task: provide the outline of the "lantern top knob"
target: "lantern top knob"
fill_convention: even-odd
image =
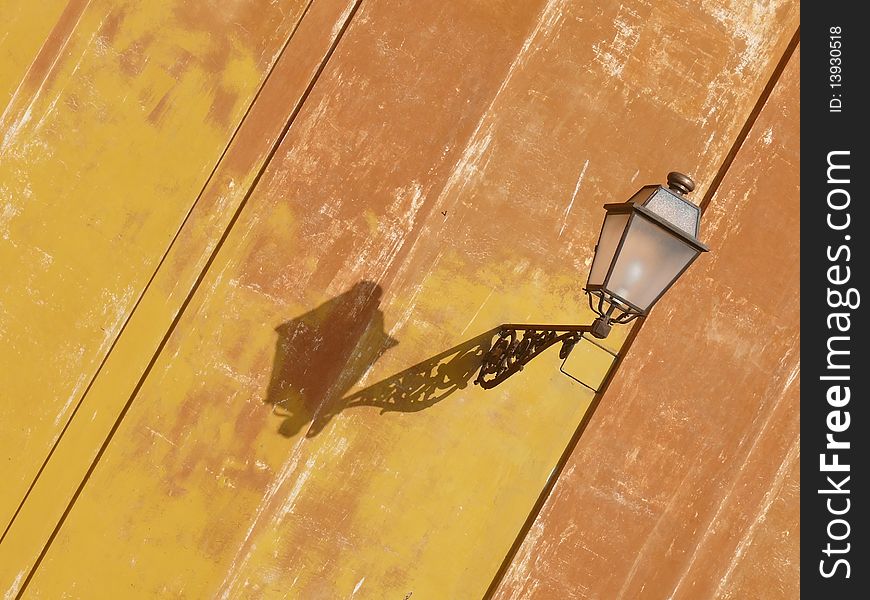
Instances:
[[[667,181],[670,189],[675,191],[680,194],[684,194],[689,193],[695,189],[695,182],[688,176],[682,173],[674,171],[667,174]]]

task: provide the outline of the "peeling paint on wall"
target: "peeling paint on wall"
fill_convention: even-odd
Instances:
[[[679,167],[708,185],[792,33],[798,9],[787,1],[754,6],[632,2],[610,7],[563,2],[432,4],[394,0],[338,1],[260,5],[241,2],[217,12],[203,2],[152,9],[94,1],[82,7],[45,82],[11,101],[6,132],[14,159],[1,215],[8,257],[21,257],[26,300],[0,301],[0,332],[10,351],[56,371],[23,370],[13,397],[41,383],[48,399],[17,408],[9,449],[28,453],[11,479],[25,488],[78,401],[82,404],[0,548],[2,590],[50,598],[70,591],[124,596],[473,597],[483,595],[592,399],[590,393],[559,373],[556,357],[547,353],[494,393],[470,384],[496,324],[509,321],[583,321],[591,316],[580,291],[602,214],[600,207]],[[760,319],[737,287],[718,284],[718,320],[700,341],[749,360],[772,345],[740,335]],[[644,523],[676,500],[649,490],[649,477],[633,475],[590,485],[589,496]],[[746,195],[729,197],[730,214],[712,207],[706,227],[720,237],[749,235],[741,223],[756,206],[749,182]],[[572,516],[552,530],[536,523],[527,539],[544,557],[556,553],[583,533],[586,520]],[[546,593],[545,563],[520,555],[509,594]],[[620,372],[620,395],[644,396],[640,367],[657,364],[661,350],[634,346],[637,367]],[[679,458],[673,448],[621,447],[628,464],[663,466]],[[780,518],[793,476],[786,464],[761,504],[769,519]],[[655,418],[683,433],[690,428],[684,406],[662,406]],[[695,588],[697,566],[714,559],[700,553],[673,582],[680,594]],[[561,477],[595,482],[603,463],[568,466]],[[66,247],[41,240],[37,220],[77,238]],[[647,564],[640,561],[614,589],[632,598]],[[581,540],[582,570],[603,560],[599,540]],[[726,567],[722,595],[747,584],[745,567]],[[793,390],[797,366],[784,359],[780,388]],[[233,132],[267,72],[271,73],[240,129]],[[772,125],[770,144],[786,147],[788,136]],[[746,458],[766,439],[740,440]],[[712,515],[729,516],[737,491]],[[737,547],[738,558],[752,555],[758,541]],[[745,539],[763,539],[770,530],[756,525]],[[59,288],[67,290],[62,304],[48,302]],[[712,85],[687,87],[684,74]],[[703,472],[701,463],[689,465],[687,479]],[[14,510],[23,492],[3,497]],[[75,126],[87,144],[63,134]],[[707,268],[730,268],[715,255]],[[678,318],[665,305],[655,318]],[[625,330],[607,341],[618,350]]]

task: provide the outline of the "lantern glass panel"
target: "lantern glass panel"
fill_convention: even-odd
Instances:
[[[639,213],[635,213],[606,285],[609,291],[645,311],[650,308],[658,297],[697,255],[699,251],[666,228],[648,219]]]
[[[605,217],[588,280],[588,285],[602,285],[609,269],[620,240],[629,218],[629,213],[614,214],[609,212]]]
[[[684,199],[660,187],[647,202],[644,207],[657,214],[691,236],[697,237],[700,214],[698,207]]]

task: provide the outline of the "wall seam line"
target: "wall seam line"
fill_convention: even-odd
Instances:
[[[20,600],[77,500],[125,417],[132,404],[201,284],[251,196],[298,115],[364,0],[356,0],[346,19],[309,82],[283,128],[259,168],[256,175],[215,246],[145,369],[86,473],[25,579],[15,599]],[[149,281],[149,285],[153,280],[206,187],[222,161],[235,136],[241,128],[255,102],[303,20],[314,0],[310,0],[302,14],[242,119],[177,232]],[[67,429],[78,408],[90,389],[148,288],[147,284],[108,352],[105,356],[63,430]],[[61,433],[51,452],[53,452],[64,433]],[[40,469],[40,474],[50,458],[51,453]],[[26,499],[26,495],[17,511],[17,516]],[[36,478],[28,490],[28,495],[36,482]]]
[[[745,141],[778,82],[785,68],[790,61],[800,41],[800,27],[798,27],[792,36],[783,54],[776,65],[761,93],[724,159],[699,205],[703,212],[709,205]]]
[[[599,392],[595,394],[588,408],[540,493],[536,501],[494,576],[482,599],[491,600],[508,571],[522,545],[550,496],[566,465],[624,359],[645,322],[643,317],[631,330],[621,348],[616,362],[606,377]],[[699,205],[702,215],[709,206],[758,117],[800,42],[800,27],[798,27],[791,38],[730,148]]]
[[[237,135],[244,125],[255,103],[300,25],[314,0],[309,0],[308,4],[301,15],[251,101],[198,193],[171,239],[168,245],[108,349],[100,361],[89,382],[53,443],[0,537],[0,544],[4,540],[36,484],[60,443],[77,413],[125,331],[180,235],[220,166]]]

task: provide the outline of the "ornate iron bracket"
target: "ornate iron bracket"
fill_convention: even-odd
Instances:
[[[566,358],[585,331],[595,334],[595,325],[538,325],[504,324],[499,327],[496,340],[488,352],[484,355],[478,376],[474,383],[485,389],[493,388],[514,374],[522,370],[525,365],[549,347],[561,342],[560,358]]]

